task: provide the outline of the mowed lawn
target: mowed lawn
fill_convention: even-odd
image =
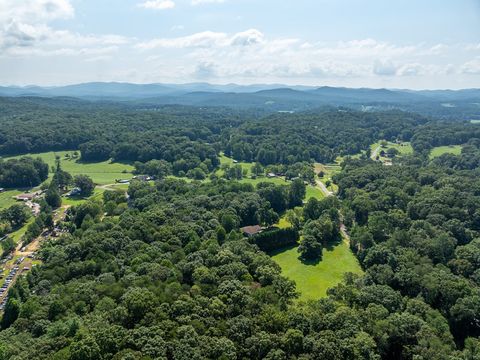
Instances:
[[[0,210],[7,208],[18,202],[12,197],[22,193],[20,190],[8,190],[1,193],[0,194]]]
[[[380,153],[382,150],[386,152],[388,149],[392,148],[397,149],[400,155],[408,155],[413,154],[413,149],[410,143],[409,142],[405,142],[401,144],[399,144],[391,142],[387,142],[387,144],[385,147],[381,147],[379,151]],[[378,142],[371,145],[370,147],[372,152],[382,143],[382,141],[378,141]]]
[[[296,282],[296,290],[300,293],[299,300],[313,300],[325,297],[328,289],[335,286],[343,280],[343,275],[347,272],[361,274],[362,270],[357,259],[351,251],[346,241],[344,241],[333,247],[324,249],[322,261],[311,265],[302,262],[298,257],[297,247],[287,249],[272,254],[272,259],[282,268],[282,275]]]
[[[82,162],[75,159],[69,159],[64,156],[67,154],[73,155],[73,151],[61,151],[57,152],[49,152],[34,154],[28,154],[12,157],[13,158],[19,158],[23,156],[41,157],[50,167],[55,165],[55,156],[59,154],[61,161],[61,165],[62,169],[68,172],[73,176],[81,174],[90,176],[94,182],[101,185],[115,183],[115,179],[129,179],[133,177],[131,173],[134,168],[131,165],[122,163],[113,163],[109,161],[94,163],[87,162],[87,163]]]
[[[456,155],[460,155],[461,154],[462,146],[460,145],[452,145],[448,146],[444,146],[436,147],[432,149],[429,156],[431,160],[432,159],[435,158],[447,153]]]

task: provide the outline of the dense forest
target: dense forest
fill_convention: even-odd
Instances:
[[[32,187],[40,184],[47,179],[49,170],[48,166],[41,158],[34,159],[30,157],[23,157],[19,159],[11,159],[4,162],[0,157],[0,187]]]
[[[65,219],[57,224],[63,235],[44,240],[37,256],[42,263],[20,278],[10,290],[0,325],[0,359],[256,359],[324,359],[463,360],[480,358],[480,141],[479,126],[462,122],[450,123],[398,111],[366,112],[338,109],[263,116],[221,108],[196,108],[173,106],[146,110],[124,105],[24,98],[0,100],[6,111],[1,115],[0,148],[1,155],[79,149],[84,162],[110,159],[132,162],[135,173],[155,175],[156,181],[132,180],[127,192],[111,189],[68,208]],[[327,296],[313,301],[300,301],[295,283],[282,275],[280,266],[270,258],[270,251],[297,244],[301,261],[321,261],[324,248],[340,242],[344,224],[350,235],[350,247],[366,274],[346,273],[343,282],[328,290]],[[72,177],[57,165],[41,206],[43,211],[28,227],[25,240],[30,241],[44,228],[53,229],[53,209],[61,205],[59,190],[74,184],[93,192],[93,182],[85,176]],[[316,183],[313,162],[331,163],[337,156],[359,154],[363,156],[346,157],[332,180],[338,187],[338,196],[305,200],[307,183]],[[26,157],[0,162],[0,181],[35,179],[36,186],[47,178],[49,169],[42,161]],[[223,176],[205,176],[219,168],[221,151],[239,161],[252,162],[252,174],[268,171],[285,174],[286,186],[265,182],[243,183],[241,164],[222,168]],[[370,145],[381,139],[411,141],[415,154],[394,157],[391,167],[370,159]],[[6,232],[24,224],[29,215],[24,206],[16,205],[0,213],[0,226]],[[463,144],[461,155],[445,154],[430,160],[429,151],[437,145]],[[250,225],[262,230],[252,236],[243,230]],[[276,226],[281,218],[289,220],[286,229]],[[171,174],[192,179],[167,178]]]

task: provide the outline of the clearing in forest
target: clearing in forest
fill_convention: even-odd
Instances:
[[[362,270],[357,259],[351,251],[347,241],[342,242],[329,247],[324,248],[322,260],[314,263],[306,263],[299,259],[299,254],[296,247],[281,250],[271,254],[273,260],[281,267],[283,276],[295,281],[297,290],[300,294],[299,300],[313,300],[325,297],[327,293],[327,289],[335,286],[343,280],[343,277],[346,272],[361,274]]]
[[[432,159],[448,153],[448,154],[459,155],[461,154],[462,146],[460,145],[452,145],[448,146],[442,146],[433,148],[430,153],[429,157]]]
[[[28,154],[12,157],[10,158],[19,158],[24,156],[39,157],[45,161],[50,167],[55,165],[56,155],[60,156],[61,165],[62,169],[68,172],[73,176],[82,174],[87,175],[97,184],[114,184],[116,179],[128,179],[132,178],[132,174],[133,166],[129,164],[110,162],[112,161],[94,162],[83,162],[73,157],[73,151],[60,151],[58,152],[48,152],[32,154]]]

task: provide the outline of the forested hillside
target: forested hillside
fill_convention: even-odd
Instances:
[[[44,230],[58,234],[42,238],[35,264],[25,276],[19,276],[9,290],[0,325],[0,359],[302,359],[466,360],[480,357],[480,172],[480,126],[463,122],[448,123],[404,112],[360,112],[341,109],[264,116],[220,108],[169,107],[145,110],[117,104],[97,104],[70,100],[23,99],[16,101],[2,99],[6,111],[1,115],[0,150],[2,155],[41,151],[80,150],[79,159],[55,157],[52,177],[47,179],[49,167],[40,159],[27,158],[0,160],[0,186],[16,179],[29,187],[41,184],[45,194],[37,200],[42,212],[27,227],[24,246],[35,240]],[[315,267],[324,254],[342,242],[359,269],[356,274],[335,268],[345,280],[329,289],[326,296],[308,301],[302,299],[294,281],[282,276],[282,270],[271,256],[273,251],[294,248],[302,265]],[[62,160],[79,164],[109,159],[131,162],[135,173],[155,176],[130,180],[129,185],[106,184],[99,190],[88,176],[72,176],[62,169]],[[28,211],[17,204],[1,213],[5,234],[29,221]],[[441,145],[459,145],[458,153],[428,157],[432,148]],[[74,183],[83,194],[85,183],[89,193],[76,200],[59,196]],[[392,151],[389,146],[400,148],[409,141],[409,151]],[[22,224],[14,224],[14,213],[24,214]]]

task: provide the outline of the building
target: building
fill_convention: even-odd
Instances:
[[[38,194],[34,193],[23,193],[25,194],[21,194],[14,196],[14,200],[15,199],[18,201],[29,201],[33,200],[36,196]]]
[[[81,189],[77,187],[73,188],[67,195],[68,196],[77,196],[81,194]]]
[[[271,172],[267,174],[268,179],[269,178],[274,178],[278,176],[274,173],[271,173]]]
[[[241,232],[247,237],[251,237],[262,232],[263,228],[259,225],[254,225],[252,226],[248,226],[240,228]]]
[[[133,180],[134,179],[141,181],[149,181],[154,180],[154,178],[150,176],[146,175],[136,175],[138,176],[134,176]]]
[[[5,189],[4,188],[0,188],[0,193],[5,192]]]

